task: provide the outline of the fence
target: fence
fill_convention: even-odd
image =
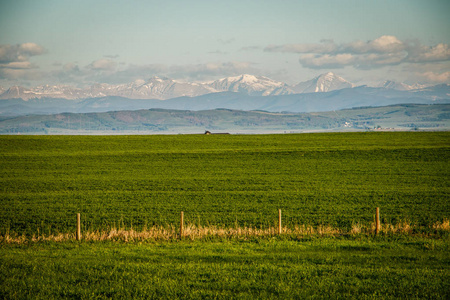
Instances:
[[[379,234],[381,229],[380,216],[380,212],[379,207],[376,208],[375,221],[375,234],[377,235]],[[80,241],[82,237],[81,234],[81,214],[77,212],[76,218],[77,216],[76,235],[76,241]],[[180,219],[179,236],[180,238],[185,236],[186,235],[185,230],[184,213],[182,210],[180,214]],[[283,231],[282,222],[282,213],[281,209],[278,209],[278,220],[277,235],[281,235]]]
[[[351,230],[343,228],[336,228],[329,225],[321,225],[314,227],[311,225],[290,225],[283,227],[281,209],[278,210],[278,221],[276,226],[267,228],[247,227],[239,227],[236,223],[235,227],[219,227],[212,225],[203,226],[185,222],[185,215],[183,211],[180,214],[180,225],[178,228],[172,225],[161,226],[155,225],[149,228],[145,227],[140,231],[136,231],[131,227],[130,229],[111,227],[107,230],[93,230],[85,229],[82,236],[82,220],[80,212],[76,214],[76,231],[71,233],[43,234],[28,236],[24,234],[20,235],[13,233],[0,234],[0,243],[23,243],[45,241],[53,241],[57,242],[78,240],[90,241],[105,241],[109,240],[126,242],[130,241],[163,240],[177,240],[187,238],[192,240],[215,237],[222,238],[237,238],[246,240],[261,237],[270,237],[282,235],[291,238],[300,238],[311,235],[328,236],[353,235],[362,234],[366,235],[393,234],[404,234],[413,235],[418,234],[422,236],[440,236],[449,234],[450,230],[450,222],[448,218],[444,218],[442,222],[438,221],[427,226],[415,225],[406,221],[393,225],[386,222],[381,223],[380,210],[377,206],[373,221],[369,226],[358,223],[353,224]]]

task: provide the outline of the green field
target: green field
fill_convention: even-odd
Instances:
[[[257,241],[203,241],[170,243],[166,242],[137,244],[111,242],[105,243],[53,243],[22,246],[0,246],[0,299],[162,299],[299,299],[303,298],[334,299],[338,298],[353,299],[448,299],[450,295],[450,272],[449,241],[404,237],[399,237],[394,240],[365,238],[359,240],[326,238],[293,240],[287,239],[261,239]]]
[[[450,132],[401,132],[395,133],[351,133],[276,135],[211,135],[139,136],[0,136],[0,194],[2,206],[0,213],[0,233],[45,234],[75,231],[75,213],[82,213],[83,230],[107,229],[116,226],[139,229],[152,226],[178,226],[180,211],[184,211],[186,223],[204,226],[252,226],[263,228],[276,225],[278,208],[283,210],[283,225],[327,225],[347,229],[355,223],[368,224],[373,221],[375,207],[380,207],[383,222],[393,224],[406,221],[418,226],[429,226],[450,216],[449,186]]]
[[[127,136],[0,136],[1,185],[0,237],[17,237],[14,241],[0,240],[0,299],[131,299],[216,299],[365,298],[408,298],[448,299],[450,295],[450,239],[448,222],[444,230],[433,229],[432,225],[450,217],[449,184],[450,132],[401,132],[395,133],[352,133],[277,135],[223,135]],[[409,223],[413,229],[407,233],[374,235],[364,234],[303,235],[293,234],[254,236],[206,236],[195,240],[174,238],[169,240],[95,241],[32,242],[30,237],[75,232],[75,213],[82,213],[83,232],[119,228],[140,230],[154,227],[170,229],[179,225],[179,211],[185,211],[185,223],[209,227],[265,229],[276,225],[278,208],[283,210],[283,225],[289,228],[299,225],[317,226],[326,225],[348,232],[357,223],[370,226],[376,207],[380,207],[383,224]]]

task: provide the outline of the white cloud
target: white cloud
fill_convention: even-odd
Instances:
[[[352,66],[358,69],[369,69],[386,66],[387,65],[396,65],[402,62],[405,57],[405,53],[387,53],[383,54],[375,53],[370,53],[359,55],[347,53],[340,54],[304,54],[300,56],[299,61],[304,67],[315,69],[319,69],[342,68],[348,66]]]
[[[32,56],[40,55],[45,53],[45,49],[42,47],[34,43],[23,43],[25,44],[9,45],[0,45],[0,63],[21,62],[26,61]]]
[[[394,36],[384,35],[374,40],[365,42],[361,41],[357,41],[347,44],[340,45],[338,48],[338,52],[347,52],[356,54],[375,53],[394,53],[404,51],[405,47],[405,44]]]
[[[132,64],[123,68],[110,72],[95,72],[93,73],[91,69],[89,74],[86,80],[92,82],[101,82],[113,84],[132,82],[138,79],[146,79],[156,75],[161,76],[166,76],[168,68],[166,65],[159,64],[137,65]]]
[[[396,65],[403,63],[412,63],[441,62],[450,60],[450,49],[449,45],[441,43],[434,46],[425,46],[418,42],[402,41],[394,36],[388,35],[384,35],[376,39],[368,41],[356,41],[349,43],[337,44],[331,40],[323,40],[319,43],[313,44],[301,44],[269,45],[263,51],[273,52],[301,53],[299,61],[304,67],[317,69],[340,68],[347,66],[351,66],[361,69],[368,69]]]
[[[22,43],[24,44],[10,45],[0,45],[0,79],[13,80],[21,79],[32,80],[41,77],[41,72],[34,71],[30,70],[38,68],[34,63],[33,65],[29,60],[30,57],[40,55],[46,52],[44,48],[34,43]]]
[[[325,54],[344,54],[342,53],[353,54],[378,53],[391,53],[403,51],[406,47],[405,44],[394,36],[385,35],[374,40],[365,42],[360,40],[345,44],[338,45],[332,40],[323,40],[319,43],[311,44],[301,44],[271,45],[267,46],[263,51],[270,52],[306,53]]]
[[[360,69],[371,69],[385,66],[389,65],[390,66],[397,65],[403,62],[406,56],[405,52],[395,52],[393,53],[371,53],[362,55],[358,55],[355,61],[354,67]]]
[[[258,75],[261,71],[255,67],[253,63],[249,62],[243,62],[234,61],[230,62],[213,62],[201,64],[173,65],[158,64],[140,65],[128,65],[127,67],[108,72],[97,72],[90,68],[85,70],[77,75],[83,74],[83,80],[88,83],[93,82],[101,82],[113,84],[131,82],[140,79],[147,79],[155,76],[166,77],[179,80],[192,81],[205,81],[214,78],[220,78],[228,76],[238,75],[244,73],[250,73]]]
[[[45,49],[42,47],[34,43],[25,43],[18,45],[18,50],[24,54],[30,56],[40,55],[44,53],[45,53]]]
[[[213,77],[223,77],[237,75],[244,73],[249,73],[256,74],[260,72],[253,64],[249,62],[244,62],[233,61],[229,62],[224,63],[220,62],[217,63],[213,62],[202,64],[178,65],[169,67],[167,76],[169,77],[182,79],[189,80],[208,80]]]
[[[354,55],[350,54],[339,54],[335,55],[325,54],[321,55],[313,54],[305,54],[300,56],[299,62],[305,67],[316,69],[325,68],[342,68],[348,65],[352,65],[355,61]]]
[[[92,70],[107,71],[113,71],[116,67],[116,62],[110,59],[99,59],[95,61],[94,61],[86,67]]]
[[[450,71],[445,72],[440,74],[429,71],[429,72],[420,73],[416,73],[416,76],[423,81],[429,83],[443,83],[450,82]]]
[[[450,60],[450,47],[446,44],[441,43],[431,47],[419,45],[416,45],[410,48],[409,56],[408,57],[408,61],[421,63],[422,62],[445,61]]]
[[[41,72],[37,70],[23,69],[1,68],[0,69],[0,79],[13,80],[38,80],[43,78],[44,76],[43,72]]]
[[[0,68],[15,69],[29,69],[36,68],[38,67],[28,61],[18,61],[16,62],[11,62],[4,64],[0,64]]]
[[[66,72],[78,72],[80,71],[79,66],[73,63],[68,63],[63,66],[63,70]]]

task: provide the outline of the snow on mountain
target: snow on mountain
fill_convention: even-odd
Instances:
[[[30,89],[31,90],[24,92],[28,94],[30,98],[39,98],[43,97],[58,98],[72,99],[77,99],[84,96],[84,93],[82,89],[76,88],[70,86],[64,85],[50,86],[52,85],[44,85],[40,86]]]
[[[388,89],[392,89],[396,90],[405,91],[421,89],[422,89],[428,86],[426,85],[419,84],[409,85],[405,83],[392,81],[391,80],[387,80],[382,83],[378,86]]]
[[[9,88],[0,95],[0,99],[12,99],[21,98],[25,100],[31,99],[30,98],[26,96],[29,95],[33,92],[31,90],[18,86],[13,86]]]
[[[306,93],[323,92],[327,92],[346,88],[350,88],[354,87],[354,85],[341,77],[336,75],[332,72],[328,72],[308,81],[300,83],[291,88],[297,93]]]
[[[116,85],[100,83],[82,89],[64,85],[46,85],[30,88],[26,88],[18,86],[13,86],[6,90],[0,87],[0,99],[13,99],[17,98],[25,100],[47,98],[55,98],[73,100],[114,96],[132,99],[149,99],[164,100],[186,96],[195,97],[211,93],[230,92],[251,96],[274,96],[307,93],[325,92],[354,87],[354,85],[341,77],[329,72],[308,81],[300,83],[294,86],[289,86],[285,83],[273,80],[263,76],[256,76],[247,74],[219,79],[214,81],[199,83],[182,82],[164,77],[153,77],[147,80],[140,79],[130,83]],[[392,89],[402,91],[419,91],[426,86],[420,85],[409,85],[392,81],[386,81],[375,88]]]
[[[275,81],[266,77],[262,76],[258,76],[243,74],[242,75],[220,79],[212,82],[206,83],[210,87],[219,92],[227,91],[231,92],[235,92],[247,94],[253,96],[263,96],[282,95],[293,94],[294,92],[290,89],[288,85],[282,82]]]
[[[146,81],[142,80],[137,80],[131,83],[115,85],[103,83],[96,84],[84,89],[80,89],[62,85],[58,86],[52,86],[46,85],[28,89],[21,87],[13,87],[0,93],[0,99],[4,99],[21,98],[25,100],[36,98],[55,98],[72,99],[95,98],[109,96],[115,96],[124,97],[132,99],[155,99],[164,100],[183,96],[194,97],[210,93],[214,93],[228,91],[242,93],[254,96],[284,95],[294,93],[285,83],[275,81],[266,77],[244,74],[239,76],[225,78],[207,83],[196,83],[182,82],[167,78],[159,77],[153,77]]]
[[[167,78],[161,78],[156,76],[146,81],[142,80],[138,80],[132,83],[117,85],[110,85],[106,88],[101,89],[102,94],[103,93],[108,96],[117,96],[135,99],[155,99],[164,100],[177,97],[186,96],[192,97],[202,95],[210,92],[210,90],[196,83],[186,83],[177,81]],[[95,92],[101,92],[100,91],[95,90]]]
[[[60,85],[58,86],[42,85],[44,86],[40,86],[32,88],[26,88],[18,86],[13,86],[8,89],[0,94],[0,99],[13,99],[17,98],[25,100],[33,99],[38,98],[61,98],[73,100],[74,99],[79,99],[85,96],[83,90],[69,86]]]
[[[76,99],[95,98],[109,96],[118,96],[133,99],[155,99],[164,100],[177,97],[186,96],[193,97],[213,92],[210,87],[195,83],[185,83],[166,78],[153,77],[147,81],[141,80],[137,80],[131,83],[126,84],[112,85],[104,83],[95,84],[85,89],[80,89],[62,85],[56,86],[51,86],[47,85],[31,88],[30,89],[16,86],[12,87],[0,94],[0,99],[8,99],[19,98],[26,100],[37,98],[49,98]]]

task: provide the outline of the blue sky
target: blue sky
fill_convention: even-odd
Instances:
[[[450,1],[416,1],[412,0],[378,1],[289,1],[176,1],[54,0],[0,1],[0,85],[7,87],[12,85],[65,84],[81,86],[98,82],[121,83],[158,76],[165,76],[180,80],[203,81],[246,73],[265,76],[292,84],[307,80],[320,74],[331,71],[357,84],[373,84],[386,79],[409,82],[450,83]]]

